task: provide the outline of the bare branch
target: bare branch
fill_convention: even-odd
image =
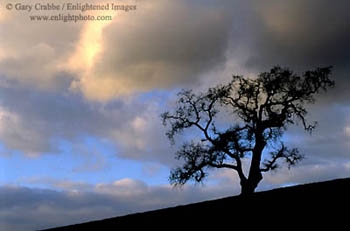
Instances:
[[[278,151],[274,152],[270,152],[271,158],[270,160],[265,160],[263,163],[264,168],[260,168],[262,172],[266,172],[272,170],[274,170],[279,167],[277,163],[278,159],[284,159],[287,164],[289,168],[295,165],[299,162],[305,157],[299,153],[298,149],[294,148],[290,150],[282,143],[281,142],[281,147]]]

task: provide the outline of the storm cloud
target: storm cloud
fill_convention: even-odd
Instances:
[[[348,104],[346,101],[349,97],[349,75],[350,45],[348,42],[350,39],[350,17],[348,13],[350,6],[349,2],[345,0],[337,1],[336,5],[330,1],[325,0],[317,1],[304,1],[300,0],[285,2],[270,0],[272,1],[249,1],[250,7],[255,13],[248,25],[249,29],[245,31],[245,35],[248,39],[241,44],[245,46],[249,53],[245,62],[246,68],[251,68],[260,72],[268,69],[275,65],[280,65],[289,67],[299,72],[318,67],[333,66],[333,77],[336,82],[336,90],[327,95],[324,100],[329,104],[329,99],[339,101]]]

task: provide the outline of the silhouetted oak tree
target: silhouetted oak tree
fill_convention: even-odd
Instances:
[[[316,94],[334,86],[334,81],[330,80],[331,67],[319,68],[312,71],[307,71],[300,76],[288,69],[277,66],[268,71],[261,73],[256,79],[234,76],[231,82],[211,88],[207,92],[196,94],[191,90],[183,90],[178,93],[177,109],[173,112],[166,112],[161,115],[164,126],[170,125],[170,130],[166,133],[170,140],[174,143],[174,134],[182,133],[184,129],[197,128],[201,135],[198,139],[183,144],[182,148],[177,152],[176,157],[183,161],[183,166],[172,170],[170,176],[170,183],[183,185],[189,180],[200,182],[207,176],[207,172],[212,168],[227,168],[236,171],[240,179],[241,193],[244,195],[253,193],[258,184],[263,178],[262,174],[278,167],[279,160],[284,160],[290,167],[299,162],[303,157],[296,148],[291,149],[286,147],[280,139],[288,125],[300,122],[306,131],[311,132],[315,127],[317,123],[309,124],[306,120],[307,111],[304,106],[307,103],[314,103]],[[231,113],[234,124],[230,124],[224,129],[219,129],[215,121],[220,110],[226,110]],[[246,176],[242,167],[242,158],[248,158],[250,162],[249,171]],[[268,158],[262,160],[263,150],[268,147],[271,151]]]

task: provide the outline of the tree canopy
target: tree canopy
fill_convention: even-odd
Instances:
[[[318,123],[308,123],[306,118],[307,112],[305,105],[315,102],[315,95],[334,86],[334,81],[330,79],[331,67],[318,68],[314,70],[305,72],[300,76],[289,69],[275,66],[268,72],[260,73],[257,78],[249,78],[235,75],[229,83],[213,87],[202,93],[195,93],[191,90],[183,90],[178,93],[178,98],[175,110],[171,112],[166,112],[161,115],[164,125],[170,128],[166,134],[170,140],[174,143],[174,136],[190,128],[195,128],[201,133],[200,137],[183,144],[176,154],[176,158],[183,161],[183,165],[172,170],[169,178],[171,183],[177,185],[182,185],[191,179],[200,182],[208,175],[208,171],[213,168],[226,168],[231,169],[238,173],[243,194],[252,194],[263,177],[262,173],[279,168],[280,160],[284,160],[290,168],[304,158],[297,148],[288,148],[280,139],[289,125],[300,123],[306,131],[311,133]],[[218,114],[221,110],[226,110],[232,118],[232,124],[228,124],[224,129],[217,126]],[[243,173],[242,158],[250,158],[249,173]],[[266,159],[262,160],[262,153],[267,146],[270,153]]]

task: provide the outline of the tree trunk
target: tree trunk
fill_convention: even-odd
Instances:
[[[257,132],[256,135],[256,141],[252,156],[252,158],[248,178],[241,181],[241,195],[246,195],[253,194],[260,181],[263,179],[260,167],[261,158],[262,152],[265,147],[266,143],[263,137],[262,132]]]
[[[248,179],[241,181],[241,195],[250,195],[254,193],[259,183],[263,178],[261,173],[260,171],[249,175]]]

